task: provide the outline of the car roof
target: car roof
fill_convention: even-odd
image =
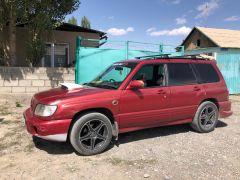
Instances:
[[[159,63],[164,62],[164,63],[168,62],[173,63],[173,62],[178,63],[205,63],[203,64],[208,63],[206,64],[212,63],[216,63],[216,61],[215,60],[203,59],[191,59],[187,58],[189,59],[183,58],[161,58],[157,59],[144,59],[140,60],[140,59],[124,60],[119,62],[124,63],[135,63],[139,64],[142,63],[140,64],[151,63]]]

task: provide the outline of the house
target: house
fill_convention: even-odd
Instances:
[[[186,38],[181,45],[184,46],[185,52],[186,55],[203,54],[207,55],[212,56],[216,59],[218,66],[223,75],[228,87],[230,94],[240,93],[240,79],[239,81],[240,73],[240,30],[219,29],[213,28],[198,27],[194,27]]]
[[[51,32],[49,37],[46,37],[45,43],[46,49],[45,54],[38,66],[47,67],[67,67],[73,65],[75,60],[76,52],[76,37],[79,36],[85,39],[95,39],[100,40],[106,37],[106,33],[97,30],[85,28],[67,23],[64,23]],[[26,61],[27,57],[27,43],[26,41],[27,37],[27,33],[26,28],[27,24],[23,24],[16,27],[16,48],[17,66],[28,66],[28,62]],[[86,47],[99,47],[100,45],[98,41],[83,41],[81,46]],[[7,43],[7,32],[3,30],[2,36],[0,33],[1,39]]]

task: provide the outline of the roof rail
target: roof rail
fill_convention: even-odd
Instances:
[[[157,55],[152,55],[144,56],[136,57],[136,59],[155,59],[164,58],[168,58],[170,57],[168,56],[172,54],[156,54]]]
[[[212,60],[215,58],[213,56],[209,56],[204,54],[195,54],[193,55],[188,55],[180,56],[172,57],[170,58],[179,59],[187,59],[202,60]]]
[[[146,56],[136,57],[136,59],[148,60],[159,59],[186,59],[201,60],[213,60],[214,58],[214,57],[203,54],[188,55],[180,56],[171,56],[171,54],[158,54],[156,55],[152,55]]]

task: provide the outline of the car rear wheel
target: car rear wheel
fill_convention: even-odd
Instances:
[[[73,124],[70,134],[70,141],[73,147],[79,154],[84,155],[92,155],[100,153],[107,149],[111,141],[112,137],[112,126],[110,120],[104,115],[100,113],[94,112],[83,115]]]
[[[194,118],[191,124],[190,124],[193,129],[199,132],[204,133],[210,132],[214,130],[218,122],[218,118],[219,112],[217,107],[214,103],[209,101],[205,101],[199,106]]]

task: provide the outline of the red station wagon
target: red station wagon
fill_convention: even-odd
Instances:
[[[222,118],[230,116],[232,113],[228,90],[225,82],[214,60],[201,59],[190,56],[178,57],[152,56],[148,56],[133,60],[128,60],[116,63],[110,66],[107,70],[90,82],[82,85],[74,84],[62,84],[61,87],[38,93],[33,96],[31,103],[31,107],[24,112],[25,123],[28,132],[34,136],[49,140],[58,141],[65,141],[69,140],[75,150],[82,155],[91,155],[100,153],[106,150],[113,138],[117,139],[119,133],[123,133],[148,128],[170,125],[189,123],[194,130],[202,133],[206,133],[214,130],[218,121],[219,115]]]

